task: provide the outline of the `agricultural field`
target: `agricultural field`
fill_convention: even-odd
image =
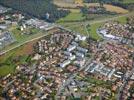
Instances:
[[[60,2],[59,4],[58,1],[59,0],[55,0],[55,4],[57,3],[59,7],[65,7],[65,8],[62,9],[66,9],[66,6],[67,7],[71,7],[67,9],[71,11],[71,13],[70,14],[63,18],[62,18],[56,22],[61,25],[62,25],[67,28],[79,33],[83,34],[84,35],[89,36],[97,40],[101,40],[101,38],[96,32],[96,30],[104,23],[102,22],[98,22],[92,23],[94,21],[103,19],[112,17],[114,16],[106,15],[90,15],[90,17],[89,19],[95,18],[94,20],[90,21],[91,20],[85,21],[83,21],[85,18],[80,11],[80,9],[75,7],[78,6],[70,3],[61,2],[61,1]],[[32,46],[34,42],[31,42],[29,43],[9,52],[4,55],[0,56],[0,65],[1,63],[2,67],[0,67],[0,76],[2,76],[10,72],[13,72],[16,66],[13,66],[12,61],[13,57],[24,55],[25,55],[21,62],[25,62],[26,58],[27,58],[27,54],[31,54],[33,50],[32,51]],[[29,35],[29,38],[27,34],[21,35],[22,32],[17,28],[19,27],[15,26],[12,26],[9,30],[11,31],[16,39],[17,42],[16,42],[9,46],[3,49],[4,50],[6,50],[15,47],[17,45],[24,43],[24,42],[32,39],[46,34],[46,33],[39,31],[41,30],[30,28],[24,31],[27,32],[32,32],[33,34]],[[119,13],[128,13],[128,11],[122,8],[110,5],[104,5],[105,8],[109,11],[115,11]],[[121,17],[116,19],[117,20],[122,23],[126,23],[126,17]],[[94,3],[86,4],[84,5],[91,6],[98,6],[98,4]],[[88,27],[86,27],[85,23],[87,23],[87,22],[91,25]],[[127,0],[123,2],[133,2],[133,0]],[[38,33],[39,34],[34,34],[36,33]],[[91,21],[92,24],[90,24]],[[81,22],[82,20],[83,22]],[[5,70],[6,69],[8,70]]]
[[[96,32],[98,28],[103,24],[101,23],[95,23],[97,24],[93,24],[89,27],[87,27],[87,29],[89,36],[95,39],[96,40],[101,40],[101,38]]]
[[[109,11],[118,13],[122,13],[123,14],[128,13],[128,10],[125,9],[120,7],[115,6],[108,4],[104,4],[104,6],[108,12]],[[79,5],[72,3],[68,3],[64,1],[60,0],[54,0],[54,5],[55,3],[58,7],[65,8],[73,8],[74,9],[75,8],[80,9],[76,7]],[[87,7],[94,6],[99,6],[99,3],[83,3],[83,7],[84,6],[86,5]],[[132,0],[124,0],[124,3],[131,3],[129,2],[133,3],[134,1]]]
[[[76,4],[72,3],[68,3],[62,0],[54,0],[54,4],[57,5],[57,6],[63,8],[61,7],[68,8],[76,8],[78,6]]]
[[[14,57],[18,57],[22,55],[24,56],[22,57],[20,62],[25,63],[26,59],[28,58],[27,55],[32,53],[33,49],[33,44],[38,40],[34,40],[36,41],[30,42],[28,43],[7,53],[4,55],[0,56],[0,66],[1,64],[0,71],[0,76],[3,76],[9,73],[11,73],[15,71],[15,67],[18,65],[13,65],[13,59]],[[83,34],[84,35],[89,36],[97,40],[101,40],[101,38],[96,32],[96,30],[105,22],[94,22],[93,20],[91,25],[89,20],[88,24],[89,23],[90,24],[89,27],[86,27],[84,24],[88,22],[82,22],[84,23],[79,22],[61,23],[60,24],[67,28],[79,33]],[[20,35],[20,31],[14,27],[13,29],[12,27],[12,30],[14,34],[14,35],[17,39],[18,40],[22,42],[23,42],[23,39],[25,42],[25,38],[26,36],[19,37]],[[126,17],[124,16],[125,17],[120,17],[116,19],[114,19],[122,23],[126,23]],[[43,33],[37,33],[39,34],[35,34],[26,39],[27,40],[32,38],[35,37],[40,36],[45,34]],[[16,45],[18,43],[16,43],[9,46],[6,48],[4,49],[10,48]],[[37,30],[33,30],[36,32],[37,32]],[[74,18],[75,19],[76,15]],[[72,15],[71,17],[73,17]]]
[[[123,3],[134,3],[134,0],[123,0]]]
[[[85,17],[81,14],[83,13],[77,12],[71,12],[70,14],[63,18],[62,18],[56,22],[66,22],[71,21],[69,22],[74,21],[80,21],[85,19]]]
[[[101,20],[111,18],[116,16],[117,15],[101,14],[90,14],[88,17],[86,16],[87,17],[83,16],[84,15],[80,12],[80,8],[78,8],[76,4],[72,3],[66,3],[65,1],[59,0],[54,0],[54,3],[59,6],[60,9],[63,9],[70,10],[70,14],[65,17],[58,20],[57,23],[58,24],[63,25],[63,26],[75,31],[79,33],[81,33],[85,35],[89,34],[94,37],[98,37],[95,39],[100,39],[98,35],[96,36],[95,36],[90,33],[97,33],[94,31],[96,31],[95,29],[99,26],[97,25],[96,24],[92,26],[91,24],[91,32],[88,33],[84,25],[82,24],[86,22],[87,22],[91,23],[90,22],[92,23],[92,21]],[[104,4],[104,8],[105,7],[107,11],[115,12],[120,14],[124,14],[128,13],[128,10],[124,9],[120,7],[110,5],[106,4]],[[99,4],[97,3],[93,3],[87,4],[89,3],[84,3],[84,5],[88,6],[86,7],[95,6],[99,6]],[[118,20],[125,23],[125,18],[121,18]]]
[[[16,59],[16,57],[22,57],[19,59],[22,59],[16,63],[20,63],[26,63],[26,59],[29,57],[27,55],[31,54],[33,51],[33,44],[40,38],[44,36],[49,34],[49,32],[45,32],[38,29],[33,28],[29,28],[24,31],[26,32],[30,32],[33,34],[22,34],[24,35],[20,34],[23,32],[19,30],[17,26],[12,26],[9,30],[11,31],[13,35],[16,39],[16,42],[8,46],[7,46],[1,50],[1,52],[5,50],[9,50],[13,48],[16,48],[12,50],[3,55],[0,56],[0,76],[3,76],[8,74],[9,73],[15,72],[14,71],[16,66],[17,66],[15,62],[15,65],[14,63],[14,59]],[[28,44],[27,42],[28,40]]]
[[[0,70],[0,76],[4,76],[10,73],[13,73],[14,72],[16,67],[17,67],[17,64],[21,63],[20,62],[24,64],[28,58],[27,54],[28,55],[33,53],[33,45],[37,40],[34,41],[30,42],[22,46],[20,46],[20,47],[13,50],[1,56],[0,57],[0,67],[1,65]],[[16,65],[16,63],[14,65],[15,60],[13,60],[18,58],[16,57],[20,57],[21,58],[19,62],[18,60]]]
[[[25,30],[25,32],[31,32],[31,34],[22,34],[24,35],[20,34],[23,32],[21,31],[16,27],[18,26],[13,26],[8,30],[11,31],[16,40],[17,41],[12,44],[8,46],[7,46],[1,50],[1,52],[7,50],[11,49],[15,47],[23,44],[27,42],[28,41],[35,39],[39,37],[41,37],[45,35],[49,34],[49,32],[45,32],[38,29],[32,28],[28,28],[30,29]]]
[[[91,26],[87,27],[83,24],[87,23],[87,22],[79,23],[81,22],[67,23],[59,23],[62,25],[67,28],[79,33],[80,33],[84,35],[89,36],[97,40],[101,40],[102,39],[96,32],[96,30],[106,21],[102,22],[104,21],[101,22],[97,21],[90,21],[88,22],[89,24]],[[127,18],[126,16],[123,16],[118,18],[112,19],[110,20],[115,20],[120,22],[124,24],[125,22],[126,24]]]
[[[17,26],[13,26],[13,27],[10,28],[12,29],[8,29],[13,33],[13,36],[18,40],[16,41],[20,41],[20,42],[24,40],[29,36],[31,36],[37,33],[39,33],[40,30],[35,28],[28,28],[23,31],[20,30],[20,28],[19,30]],[[28,33],[30,34],[25,34],[27,33]],[[24,34],[22,34],[23,32]]]
[[[91,25],[89,25],[91,26],[86,28],[84,25],[71,25],[73,26],[69,25],[71,26],[66,28],[68,28],[75,31],[76,32],[77,32],[83,35],[89,36],[97,40],[100,40],[101,38],[96,32],[97,28],[99,28],[100,27],[102,23],[96,23]]]
[[[123,14],[128,13],[128,10],[125,9],[117,6],[115,6],[108,4],[104,4],[104,9],[105,7],[107,11],[115,12],[121,14],[119,13]],[[88,3],[90,4],[85,3],[85,5],[89,7],[92,6],[99,6],[99,4],[97,3]]]

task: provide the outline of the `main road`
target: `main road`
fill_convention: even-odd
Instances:
[[[69,24],[76,26],[81,24],[85,25],[90,24],[90,25],[98,23],[107,22],[108,21],[117,19],[122,17],[126,17],[134,14],[134,10],[133,12],[130,12],[126,14],[122,14],[111,17],[107,18],[100,19],[92,21],[78,22],[66,22],[66,25],[71,25]]]
[[[16,46],[13,47],[7,50],[1,51],[0,52],[0,56],[6,53],[19,47],[23,45],[33,41],[41,38],[50,34],[48,33],[50,32],[46,33],[45,34],[31,39],[16,45]]]
[[[15,46],[6,50],[4,50],[0,51],[0,56],[6,53],[19,47],[30,42],[41,38],[48,35],[48,33],[45,34],[37,37],[35,37],[22,43],[18,44]],[[111,20],[112,20],[125,16],[123,17],[127,16],[132,15],[134,12],[133,12],[126,14],[117,16],[115,17],[104,19],[103,20],[91,21],[83,22],[83,23],[85,26],[90,23],[90,26],[92,24],[104,22]],[[57,26],[61,28],[69,31],[74,32],[74,31],[67,28],[60,26],[62,25],[58,25],[54,24]],[[79,21],[76,25],[80,24],[80,23]],[[77,34],[78,34],[78,33],[77,32]]]

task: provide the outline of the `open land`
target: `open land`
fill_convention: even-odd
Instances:
[[[133,58],[134,48],[133,21],[134,19],[133,12],[129,12],[122,8],[113,6],[106,4],[103,6],[109,11],[115,11],[122,14],[117,15],[101,14],[91,14],[91,16],[85,16],[77,6],[78,5],[66,4],[60,0],[55,0],[55,3],[60,5],[59,9],[70,10],[70,14],[58,20],[55,24],[46,22],[42,20],[36,18],[32,18],[24,19],[22,14],[15,13],[15,14],[8,16],[14,21],[8,22],[5,15],[0,19],[1,20],[6,22],[7,27],[7,32],[1,32],[0,37],[0,54],[0,99],[9,99],[13,100],[22,99],[39,99],[68,100],[77,98],[85,100],[98,100],[102,99],[113,100],[119,99],[118,100],[134,99],[134,85],[134,70],[133,66],[134,56]],[[97,6],[98,4],[93,3],[91,4],[85,4],[88,6]],[[123,3],[128,3],[133,2],[130,0],[128,1]],[[16,18],[13,16],[20,16]],[[8,23],[13,23],[11,24],[7,24]]]

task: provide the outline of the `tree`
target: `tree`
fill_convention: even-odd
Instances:
[[[54,0],[0,0],[0,4],[4,5],[5,6],[10,7],[17,10],[27,14],[31,16],[37,17],[43,19],[45,19],[46,13],[49,13],[50,17],[49,17],[48,21],[53,22],[62,17],[66,16],[69,12],[70,11],[62,10],[58,10],[58,7],[55,5],[54,5],[52,1]]]
[[[100,7],[103,7],[104,3],[103,0],[98,0],[98,1],[100,5]]]

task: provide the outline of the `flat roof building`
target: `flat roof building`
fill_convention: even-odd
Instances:
[[[11,33],[9,32],[2,32],[4,33],[0,33],[0,48],[2,48],[9,44],[13,43],[15,40]]]
[[[71,61],[69,60],[65,60],[64,62],[60,64],[60,67],[64,68],[65,67],[71,63]]]
[[[86,49],[81,47],[77,47],[77,50],[84,53],[87,53],[89,51]]]
[[[67,51],[71,52],[72,51],[77,47],[74,45],[69,45],[69,48],[68,46]]]
[[[77,56],[73,55],[68,58],[71,60],[75,60],[77,58],[75,57]]]
[[[67,56],[72,56],[72,53],[68,52],[69,51],[64,51],[64,54]]]
[[[86,56],[82,53],[78,52],[76,52],[76,56],[82,58],[84,58]]]

